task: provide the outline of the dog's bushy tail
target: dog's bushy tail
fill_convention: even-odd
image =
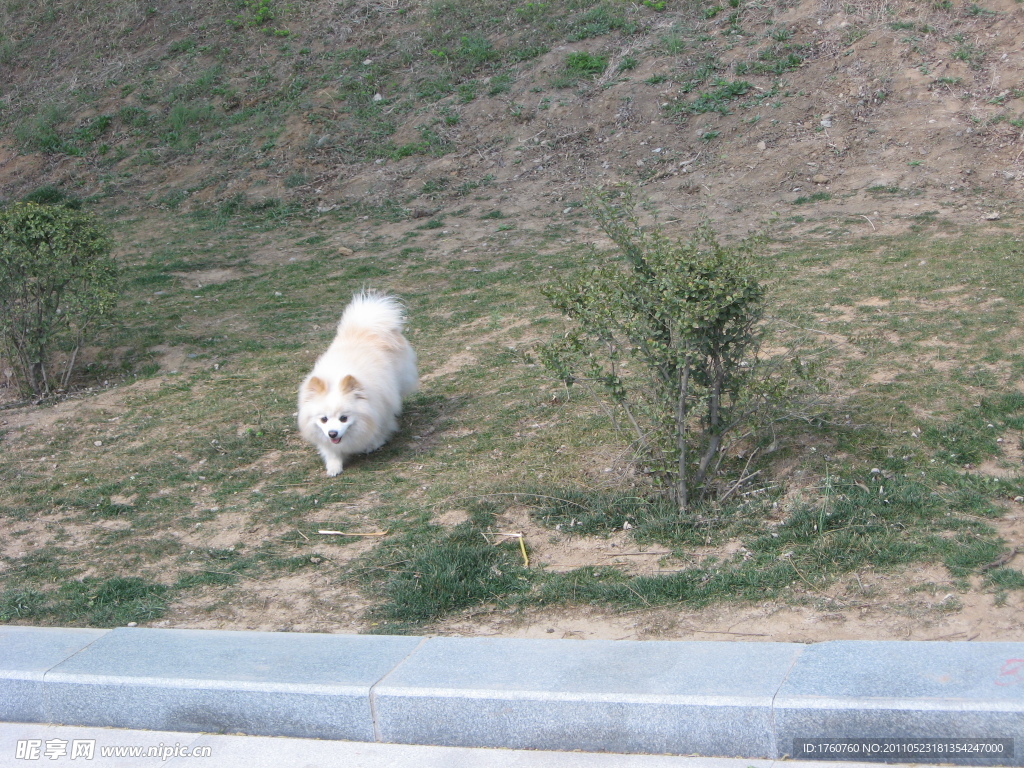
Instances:
[[[362,329],[384,337],[401,333],[405,325],[406,319],[404,306],[397,297],[370,290],[365,290],[355,294],[339,321],[338,331]]]

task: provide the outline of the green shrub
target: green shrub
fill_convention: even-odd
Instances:
[[[789,389],[791,377],[759,360],[760,323],[765,296],[757,253],[761,240],[752,237],[730,246],[721,245],[709,225],[701,225],[687,241],[672,241],[656,228],[647,231],[638,224],[632,192],[602,191],[590,203],[591,210],[623,258],[596,264],[544,291],[553,304],[573,322],[567,335],[539,348],[540,361],[567,384],[579,383],[594,390],[614,406],[607,411],[634,436],[637,453],[682,513],[708,495],[715,477],[730,462],[729,444],[750,438]],[[742,482],[752,453],[745,464],[732,455]]]
[[[31,202],[21,202],[0,210],[0,305],[5,309],[0,316],[0,348],[15,366],[24,393],[39,397],[67,387],[79,348],[95,322],[111,313],[117,298],[118,268],[110,255],[111,241],[103,227],[88,213],[62,205],[42,205]],[[62,363],[55,365],[56,351],[62,347],[66,353]]]

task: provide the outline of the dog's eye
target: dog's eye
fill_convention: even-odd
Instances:
[[[339,421],[342,423],[346,423],[348,420],[348,416],[343,415],[339,417]]]
[[[328,417],[324,416],[323,415],[320,419],[320,422],[323,423],[327,423],[328,419],[329,421]]]

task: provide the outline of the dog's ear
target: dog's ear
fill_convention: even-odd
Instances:
[[[348,394],[353,393],[358,396],[361,395],[362,387],[358,380],[351,375],[345,375],[340,382],[340,391],[344,394]]]
[[[327,393],[328,389],[327,383],[322,379],[316,376],[312,376],[305,384],[303,388],[303,394],[305,399],[321,396]]]

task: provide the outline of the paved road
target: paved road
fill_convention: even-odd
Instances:
[[[29,768],[33,766],[70,766],[80,768],[144,768],[193,766],[218,768],[783,768],[879,768],[878,764],[828,763],[666,756],[457,748],[229,735],[219,735],[12,723],[0,723],[0,768]],[[108,753],[145,750],[151,754],[117,756]]]

